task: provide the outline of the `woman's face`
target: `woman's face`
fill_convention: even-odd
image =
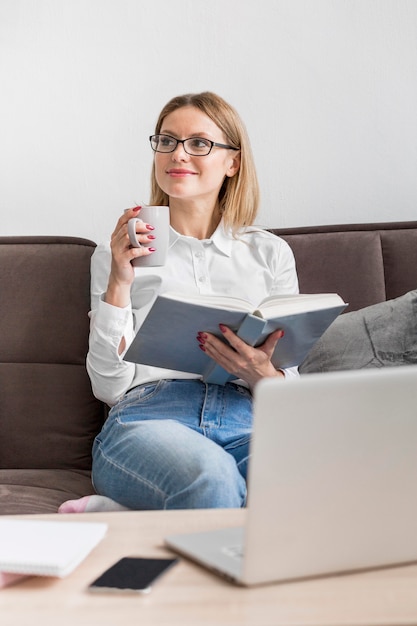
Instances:
[[[193,156],[185,152],[183,144],[179,143],[174,152],[168,153],[155,152],[155,174],[158,185],[170,198],[195,201],[200,200],[210,203],[214,206],[217,201],[219,192],[226,176],[232,176],[239,170],[239,153],[233,150],[220,148],[214,146],[209,154],[205,156]],[[193,106],[185,106],[174,111],[164,118],[160,132],[178,139],[185,139],[193,137],[199,137],[223,144],[229,143],[220,128],[205,114]]]

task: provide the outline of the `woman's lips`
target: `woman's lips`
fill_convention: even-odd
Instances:
[[[167,174],[173,177],[184,177],[191,176],[196,174],[196,172],[189,170],[184,169],[172,168],[167,171]]]

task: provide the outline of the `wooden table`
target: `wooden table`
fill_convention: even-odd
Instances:
[[[109,527],[106,537],[71,575],[63,579],[34,577],[0,591],[0,613],[2,626],[95,626],[205,626],[209,625],[228,626],[277,626],[281,624],[314,625],[384,625],[417,624],[417,565],[292,583],[270,585],[249,589],[239,587],[225,581],[195,564],[183,559],[157,582],[149,594],[92,594],[86,591],[87,585],[104,570],[122,556],[162,557],[172,554],[164,547],[163,539],[167,534],[210,529],[241,524],[244,520],[245,510],[206,510],[202,511],[180,511],[136,512],[53,516],[42,516],[42,519],[70,519],[76,521],[106,521]]]

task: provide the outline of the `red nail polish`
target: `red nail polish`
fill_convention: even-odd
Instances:
[[[153,240],[157,238],[153,235],[148,235],[148,239],[151,240]]]
[[[154,230],[154,227],[152,225],[146,224],[147,231],[148,230]]]
[[[201,350],[205,352],[206,350],[205,346],[201,344],[200,343],[199,347]]]
[[[136,206],[138,207],[134,207],[132,210],[135,212],[138,212],[141,208],[141,206]]]
[[[227,329],[227,327],[223,324],[219,324],[219,327],[222,332],[225,332]]]
[[[151,252],[155,252],[156,250],[156,248],[150,247],[148,247],[147,250]]]

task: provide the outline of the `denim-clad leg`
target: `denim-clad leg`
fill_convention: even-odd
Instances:
[[[107,496],[131,509],[167,509],[240,507],[246,504],[246,477],[252,420],[252,402],[250,393],[244,388],[231,384],[225,386],[209,385],[197,380],[172,380],[145,384],[129,392],[111,411],[103,429],[96,439],[93,449],[93,482],[98,493]]]

